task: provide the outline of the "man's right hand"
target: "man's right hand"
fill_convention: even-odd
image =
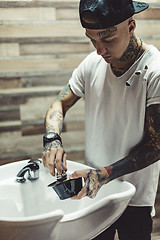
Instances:
[[[57,174],[60,175],[61,175],[63,170],[62,168],[62,164],[63,162],[63,167],[65,171],[67,171],[66,162],[66,154],[64,149],[62,145],[59,140],[53,140],[55,141],[46,144],[44,148],[44,151],[42,155],[43,163],[44,167],[48,168],[51,174],[51,175],[55,176],[55,169],[57,169]]]

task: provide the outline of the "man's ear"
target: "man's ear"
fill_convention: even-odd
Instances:
[[[130,19],[129,22],[128,27],[129,25],[129,33],[131,33],[131,35],[134,31],[136,27],[136,24],[134,19]]]
[[[131,32],[134,28],[135,27],[131,26],[129,28],[129,32]]]

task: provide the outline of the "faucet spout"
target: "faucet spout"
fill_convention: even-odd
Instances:
[[[30,180],[35,180],[39,178],[39,164],[37,162],[37,158],[34,162],[34,160],[30,160],[28,164],[21,169],[18,173],[16,177],[16,181],[22,183],[24,183],[26,180],[25,176],[24,178],[26,172],[28,172],[28,177],[26,177]],[[41,162],[40,159],[39,161]]]

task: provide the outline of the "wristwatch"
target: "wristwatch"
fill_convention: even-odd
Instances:
[[[46,133],[43,137],[43,146],[44,148],[46,144],[56,140],[59,140],[61,143],[62,145],[62,141],[61,138],[57,133],[53,132],[50,132]]]

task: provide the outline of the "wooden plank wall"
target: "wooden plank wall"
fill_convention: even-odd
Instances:
[[[43,123],[46,112],[53,100],[60,90],[68,81],[73,70],[82,60],[93,49],[84,34],[84,30],[81,28],[78,17],[78,0],[5,0],[0,2],[0,165],[10,162],[25,159],[32,157],[41,157],[42,150],[42,136],[44,132],[44,128]],[[84,162],[84,101],[82,100],[75,105],[73,111],[68,112],[64,126],[62,139],[69,159],[77,161]],[[145,42],[157,46],[160,50],[160,0],[147,0],[150,4],[150,9],[136,16],[137,24],[137,29],[136,31]],[[154,227],[155,231],[159,231],[160,203],[157,196],[157,217],[154,222]]]
[[[46,112],[53,100],[60,90],[68,81],[73,70],[93,48],[84,34],[84,30],[80,25],[78,17],[78,0],[16,0],[5,0],[0,2],[0,164],[32,157],[36,156],[40,157],[42,150],[42,136],[44,132],[44,128],[43,123]],[[84,101],[82,100],[74,107],[73,111],[68,112],[64,126],[63,137],[64,146],[70,159],[84,162]],[[160,1],[150,1],[151,8],[143,13],[137,15],[137,32],[145,41],[153,44],[160,49]]]
[[[68,81],[73,70],[83,59],[90,51],[90,44],[84,35],[84,31],[80,26],[78,18],[78,1],[56,1],[52,0],[46,1],[10,1],[0,1],[0,99],[0,165],[12,161],[24,159],[36,156],[40,157],[42,150],[42,136],[44,132],[44,127],[43,123],[46,112],[60,90]],[[64,128],[63,139],[66,150],[74,159],[84,159],[84,112],[83,108],[84,102],[82,99],[70,114],[68,112]],[[74,130],[77,134],[71,134]]]

